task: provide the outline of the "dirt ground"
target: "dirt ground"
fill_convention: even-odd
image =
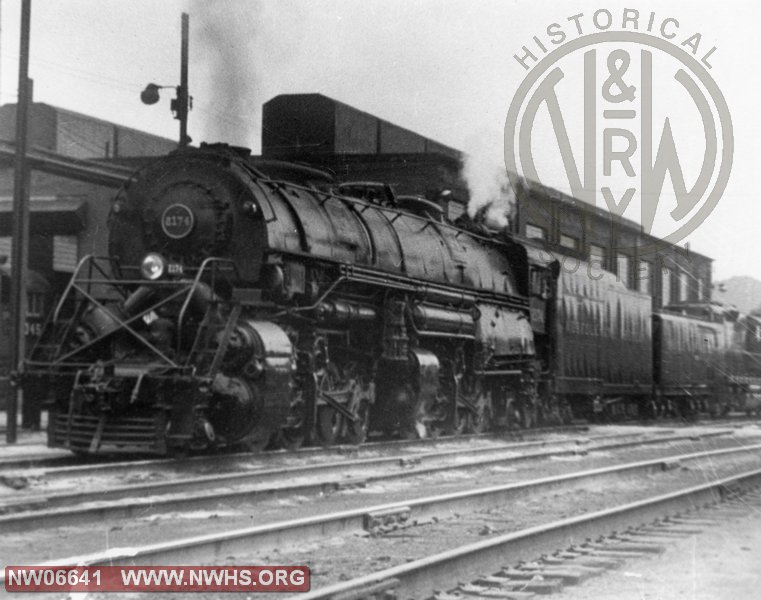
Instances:
[[[565,588],[562,594],[552,597],[561,600],[664,600],[756,600],[761,598],[761,510],[755,507],[748,516],[708,527],[699,535],[683,539],[671,544],[666,552],[658,557],[629,561],[620,569],[608,572],[600,577],[588,580],[579,586]]]

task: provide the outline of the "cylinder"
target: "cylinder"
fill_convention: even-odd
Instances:
[[[413,321],[416,328],[421,332],[431,331],[458,334],[464,334],[473,335],[475,330],[474,318],[472,313],[447,309],[430,305],[416,304],[412,311]]]
[[[433,302],[454,305],[459,307],[472,306],[476,301],[476,297],[472,294],[467,293],[454,290],[432,289],[427,289],[421,297],[426,302]]]
[[[339,300],[322,302],[316,310],[317,315],[320,320],[338,322],[365,322],[375,320],[377,313],[375,307],[368,305]]]

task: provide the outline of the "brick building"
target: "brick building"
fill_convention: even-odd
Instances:
[[[29,130],[29,146],[31,154],[39,160],[31,160],[30,191],[30,230],[29,267],[50,280],[56,290],[58,281],[67,279],[79,258],[88,253],[105,253],[105,222],[114,192],[114,183],[104,184],[97,176],[87,174],[89,169],[98,168],[127,177],[132,170],[109,164],[99,167],[93,162],[99,160],[111,163],[118,159],[163,155],[177,147],[178,142],[42,103],[35,103],[30,107]],[[0,156],[0,256],[10,256],[11,244],[13,181],[13,155]],[[12,143],[15,136],[16,104],[0,106],[0,142]],[[61,163],[58,169],[50,170],[53,160]]]
[[[651,294],[655,308],[678,302],[710,301],[712,259],[683,247],[675,246],[643,232],[641,226],[633,221],[614,216],[607,211],[535,182],[527,182],[525,192],[520,194],[512,224],[515,232],[528,238],[542,240],[549,249],[598,264],[603,268],[616,274],[627,287]]]
[[[28,160],[30,167],[30,235],[28,267],[31,271],[29,282],[38,282],[27,290],[27,331],[34,335],[55,298],[67,283],[79,259],[88,254],[105,254],[107,247],[105,223],[116,187],[130,175],[132,168],[119,167],[114,161],[140,157],[161,155],[177,147],[177,142],[45,104],[35,103],[30,107]],[[14,149],[16,105],[0,106],[0,261],[3,271],[0,280],[0,409],[8,393],[8,339],[10,328],[8,293],[12,244],[12,203],[14,183]]]

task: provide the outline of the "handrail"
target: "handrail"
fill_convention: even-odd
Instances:
[[[157,308],[173,300],[181,295],[185,290],[181,289],[156,303],[124,321],[111,311],[108,311],[110,316],[116,321],[120,328],[126,330],[141,343],[146,346],[170,366],[175,367],[180,366],[167,356],[131,327],[129,324],[137,320]],[[59,363],[69,358],[92,346],[113,333],[113,330],[101,335],[57,359],[54,363]],[[77,290],[96,307],[107,310],[105,306],[86,291],[77,286]]]
[[[237,267],[233,261],[228,259],[213,257],[207,257],[202,263],[189,289],[178,316],[177,325],[177,345],[178,351],[182,336],[182,332],[183,324],[188,307],[200,283],[206,269],[209,264],[213,264],[215,268],[212,271],[212,289],[214,282],[214,275],[216,272],[217,263],[227,263],[232,266],[235,273],[236,278],[239,279],[239,275]]]
[[[210,284],[213,289],[219,272],[223,271],[225,278],[230,284],[234,284],[233,278],[239,279],[239,272],[234,262],[229,259],[210,257],[203,261],[193,280],[126,280],[115,278],[109,270],[114,271],[120,269],[116,258],[91,254],[83,257],[78,263],[52,314],[52,319],[47,322],[52,326],[61,322],[61,316],[64,306],[71,298],[75,298],[75,318],[70,319],[63,337],[56,335],[56,339],[62,340],[68,337],[71,328],[77,320],[76,316],[81,317],[81,309],[88,305],[107,311],[118,328],[99,335],[71,351],[59,353],[50,361],[43,361],[50,366],[69,364],[65,362],[98,343],[118,330],[126,331],[169,367],[176,368],[181,366],[130,325],[145,315],[170,302],[175,302],[184,297],[178,323],[178,345],[181,338],[181,327],[190,303],[204,278],[211,278]],[[170,288],[165,296],[150,306],[127,318],[123,317],[107,307],[102,298],[96,298],[93,293],[93,286],[98,284],[114,288],[123,299],[128,297],[129,291],[127,287],[136,285],[153,288]],[[226,268],[221,268],[222,264],[232,268],[233,273],[232,278]]]
[[[93,264],[105,278],[109,278],[108,274],[98,265],[97,260],[107,261],[112,264],[117,264],[116,258],[100,256],[90,254],[83,257],[78,263],[73,274],[60,298],[53,315],[53,322],[58,322],[62,308],[71,290],[79,279],[80,272],[87,266],[92,269]],[[89,283],[96,281],[88,277],[85,281]]]

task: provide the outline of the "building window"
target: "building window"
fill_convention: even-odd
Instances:
[[[604,269],[605,267],[605,250],[600,246],[598,246],[590,243],[589,254],[589,262],[595,266]]]
[[[525,234],[527,238],[536,239],[540,239],[544,240],[546,236],[545,235],[545,231],[543,228],[527,223],[525,227]]]
[[[8,264],[10,264],[12,260],[12,254],[11,256],[12,246],[12,237],[0,237],[0,257],[7,257]]]
[[[667,306],[671,301],[671,274],[668,268],[664,267],[662,270],[661,289],[662,306]]]
[[[679,277],[679,301],[686,301],[690,300],[689,295],[689,288],[690,274],[685,271],[681,271]]]
[[[73,273],[76,267],[78,258],[78,241],[76,236],[62,236],[56,235],[53,239],[53,270],[57,272]]]
[[[568,235],[560,234],[560,246],[574,250],[578,249],[578,239]]]
[[[619,281],[629,288],[629,257],[624,254],[617,254],[617,274]]]
[[[44,295],[39,293],[30,293],[27,294],[27,316],[32,317],[39,317],[43,316],[44,308]]]
[[[652,290],[651,279],[652,275],[650,262],[644,261],[640,261],[638,276],[638,288],[641,292],[652,295]]]

